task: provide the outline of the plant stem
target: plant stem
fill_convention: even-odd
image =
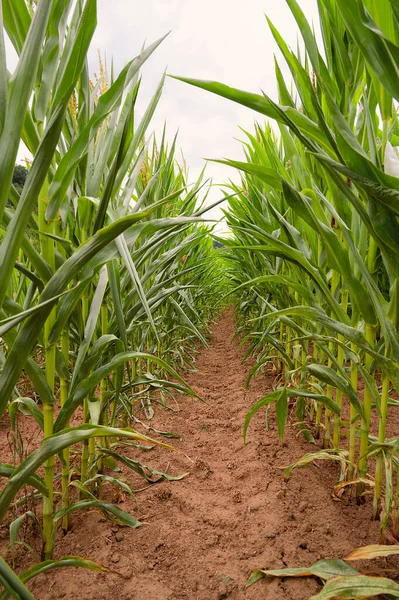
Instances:
[[[388,409],[390,382],[388,375],[383,378],[380,406],[381,414],[379,423],[378,442],[383,444],[385,440],[387,415]],[[375,477],[375,483],[373,503],[373,518],[377,518],[378,514],[378,508],[381,496],[382,486],[383,462],[383,456],[381,452],[377,457]]]
[[[359,451],[359,462],[358,467],[359,473],[359,477],[364,478],[367,474],[368,459],[366,455],[369,442],[369,434],[371,413],[372,401],[372,395],[367,385],[364,389],[363,408],[363,416],[361,420],[360,448]],[[375,327],[372,325],[366,325],[365,337],[367,342],[373,347],[375,339]],[[365,368],[369,373],[372,360],[372,357],[367,352],[365,359]],[[360,483],[357,487],[357,499],[359,503],[364,490],[364,484]]]
[[[68,492],[70,469],[70,452],[68,447],[62,451],[64,463],[62,467],[62,504],[63,508],[68,508],[69,504],[69,492]],[[61,338],[61,350],[66,366],[69,364],[69,334],[68,329],[64,329]],[[64,378],[60,378],[60,393],[61,407],[63,407],[68,397],[68,380]],[[62,520],[62,528],[65,533],[69,528],[69,516],[67,513]]]
[[[108,424],[107,411],[104,410],[104,396],[106,392],[107,388],[107,380],[105,377],[100,383],[100,407],[101,405],[100,422],[102,424]],[[106,303],[104,302],[101,308],[101,325],[102,335],[106,335],[108,331],[108,308]],[[98,469],[100,473],[102,470],[102,458],[101,455],[98,459]],[[104,438],[104,443],[105,447],[108,447],[108,438]]]
[[[341,415],[336,415],[335,413],[334,418],[333,445],[334,448],[338,449],[340,445]],[[345,353],[343,345],[338,345],[338,351],[337,358],[339,366],[344,366]],[[342,298],[341,303],[342,308],[346,314],[348,306],[348,290],[344,289],[341,293]],[[337,389],[335,399],[336,403],[342,411],[342,402],[343,394],[342,390]],[[338,335],[338,340],[343,343],[345,338],[341,335]]]
[[[44,479],[45,484],[48,489],[48,496],[43,498],[43,522],[44,544],[44,560],[51,559],[53,555],[54,537],[53,532],[54,528],[53,519],[53,500],[54,492],[53,487],[54,481],[54,457],[52,456],[45,462],[44,467],[45,474]],[[48,223],[45,217],[48,202],[48,185],[47,181],[43,186],[39,195],[38,206],[39,227],[42,234],[40,238],[41,252],[43,257],[55,272],[55,262],[54,241],[47,234],[54,234],[55,230],[54,226],[54,222]],[[44,327],[44,348],[46,380],[52,392],[54,393],[55,383],[55,372],[56,346],[48,342],[51,331],[56,319],[56,310],[53,309],[46,321]],[[54,408],[53,403],[45,403],[43,407],[44,419],[44,440],[53,434]]]
[[[366,456],[369,440],[369,435],[372,400],[372,396],[370,391],[367,386],[364,388],[363,411],[363,416],[361,420],[361,427],[358,470],[361,478],[366,477],[367,473],[368,460]],[[378,247],[374,238],[370,236],[367,258],[367,268],[373,276],[376,256]],[[371,324],[366,324],[365,329],[365,337],[370,346],[374,348],[375,338],[375,325]],[[360,504],[362,495],[364,491],[364,484],[360,483],[357,487],[357,500]],[[370,372],[372,357],[366,352],[365,361],[365,368],[367,372]]]
[[[84,440],[82,443],[81,470],[81,483],[83,484],[87,479],[87,471],[89,450],[88,445],[89,444],[88,440]],[[90,290],[86,289],[82,297],[82,308],[83,330],[87,321],[89,310],[89,291]],[[83,423],[87,423],[89,420],[89,412],[88,399],[86,395],[83,402]],[[81,235],[81,240],[83,244],[86,240],[88,236],[86,232],[83,228]]]
[[[324,445],[326,449],[330,446],[331,432],[331,411],[326,408],[325,413],[325,428]],[[340,281],[340,276],[337,272],[333,270],[332,272],[331,285],[331,294],[334,296]],[[333,385],[327,385],[327,390],[326,394],[328,398],[333,399]],[[329,350],[331,355],[335,352],[335,342],[330,341],[328,345]],[[327,363],[330,369],[332,365],[332,359],[329,357]]]
[[[351,402],[350,407],[350,418],[349,441],[349,458],[348,456],[350,462],[348,470],[348,474],[349,480],[352,480],[354,476],[354,471],[356,447],[356,427],[355,418],[357,414],[356,409]],[[358,382],[358,371],[354,362],[352,360],[351,365],[351,384],[354,391],[357,392]],[[351,343],[351,348],[352,352],[356,352],[356,345],[353,343]]]

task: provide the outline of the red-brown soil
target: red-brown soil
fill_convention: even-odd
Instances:
[[[283,481],[281,469],[316,448],[299,437],[294,414],[288,424],[285,443],[280,447],[273,409],[269,415],[269,430],[265,430],[265,415],[263,409],[255,416],[249,428],[247,445],[243,446],[242,431],[244,417],[251,404],[270,390],[273,379],[263,376],[252,382],[248,391],[243,390],[249,366],[241,363],[243,352],[236,341],[231,343],[234,327],[231,312],[226,312],[214,327],[210,347],[202,352],[197,359],[197,371],[188,376],[188,381],[206,403],[194,399],[180,398],[178,412],[157,410],[152,426],[160,430],[178,432],[183,439],[174,441],[175,453],[157,448],[150,452],[124,451],[130,456],[156,469],[174,474],[189,473],[183,480],[152,485],[138,495],[139,506],[127,498],[119,507],[131,511],[145,522],[141,528],[131,529],[114,526],[95,512],[73,514],[71,531],[65,536],[59,535],[56,548],[57,557],[74,554],[95,560],[111,568],[112,573],[102,574],[76,569],[56,571],[37,577],[29,586],[38,600],[72,599],[76,597],[86,600],[242,600],[305,600],[321,589],[313,579],[296,580],[264,579],[246,590],[243,585],[253,569],[308,566],[321,558],[344,558],[355,548],[379,541],[379,524],[370,520],[370,503],[360,507],[347,495],[340,503],[332,499],[331,492],[338,477],[338,468],[331,463],[319,462],[305,469],[297,469],[288,481]],[[133,480],[125,469],[122,475]]]

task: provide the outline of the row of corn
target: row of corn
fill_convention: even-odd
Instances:
[[[390,428],[390,416],[397,412],[399,384],[399,160],[397,151],[399,144],[398,106],[399,96],[399,3],[395,0],[317,0],[320,29],[317,36],[297,0],[286,0],[303,38],[296,51],[290,49],[271,21],[267,22],[286,66],[275,62],[278,103],[268,96],[235,89],[221,83],[177,78],[252,109],[272,120],[268,125],[256,125],[254,134],[247,133],[243,145],[245,161],[219,161],[241,172],[241,184],[231,186],[235,196],[229,198],[225,217],[233,235],[227,240],[226,269],[235,287],[238,329],[247,345],[247,355],[256,359],[247,380],[272,366],[276,388],[253,406],[245,419],[244,438],[252,416],[260,409],[275,405],[279,436],[282,440],[291,405],[295,408],[294,421],[309,442],[321,439],[323,448],[303,457],[296,465],[303,466],[315,459],[331,459],[341,464],[341,475],[335,493],[338,498],[346,489],[355,490],[359,504],[372,495],[372,517],[380,519],[382,532],[392,542],[399,538],[399,438],[394,426]],[[398,585],[374,587],[369,582],[356,587],[352,579],[342,587],[332,584],[319,597],[370,597],[371,591],[398,594]],[[291,83],[282,75],[289,70]],[[289,477],[294,464],[284,472]]]
[[[18,464],[0,464],[0,474],[7,479],[0,497],[0,520],[15,517],[11,527],[14,545],[24,519],[32,519],[43,537],[43,562],[16,578],[3,560],[0,564],[0,580],[6,589],[0,597],[32,598],[22,584],[43,569],[63,565],[103,568],[82,558],[52,561],[57,524],[68,530],[71,511],[95,508],[114,521],[134,527],[140,525],[133,516],[101,500],[101,485],[111,481],[130,493],[126,484],[105,473],[106,460],[119,461],[116,440],[122,437],[133,449],[138,442],[164,445],[131,428],[152,416],[156,405],[173,407],[179,394],[194,394],[176,370],[192,370],[199,343],[206,344],[207,327],[219,302],[222,274],[215,256],[205,213],[206,181],[188,181],[188,172],[175,161],[175,140],[168,145],[165,131],[158,141],[147,131],[162,92],[163,78],[141,117],[137,118],[136,104],[141,82],[140,69],[163,40],[150,44],[117,74],[108,70],[100,59],[99,76],[91,81],[86,57],[96,25],[96,0],[26,2],[22,0],[3,0],[0,9],[0,417],[9,414],[12,429],[18,428],[18,413],[29,414],[42,434],[42,445]],[[20,191],[11,184],[14,167],[21,140],[32,158],[24,188]],[[30,510],[24,515],[19,511],[27,485],[43,506],[42,521]],[[124,464],[151,480],[169,478],[126,458]],[[10,75],[5,52],[6,34],[19,57],[14,73]]]

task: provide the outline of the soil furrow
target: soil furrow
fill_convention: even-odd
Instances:
[[[210,346],[197,357],[197,371],[189,375],[188,381],[204,400],[180,399],[178,412],[157,410],[152,426],[162,430],[178,432],[182,440],[172,440],[177,450],[172,453],[155,449],[144,454],[129,450],[128,454],[159,470],[167,470],[172,474],[190,473],[183,480],[152,485],[138,495],[138,508],[127,498],[121,499],[121,508],[134,511],[146,524],[135,530],[112,526],[96,513],[78,514],[73,517],[71,532],[57,541],[57,555],[78,554],[112,567],[113,574],[100,574],[77,570],[48,573],[37,578],[31,587],[39,600],[80,597],[89,600],[220,600],[224,598],[256,600],[306,599],[320,588],[313,580],[263,580],[245,591],[244,584],[252,569],[310,565],[320,558],[342,558],[358,546],[378,542],[378,524],[369,520],[369,507],[357,507],[350,498],[338,503],[331,498],[331,491],[339,473],[333,465],[320,463],[294,473],[288,482],[283,481],[281,468],[315,448],[298,437],[294,415],[289,423],[286,442],[280,447],[272,408],[269,417],[269,430],[265,430],[265,413],[261,410],[250,425],[247,446],[242,445],[242,424],[248,408],[271,388],[272,379],[265,376],[257,378],[246,392],[244,384],[249,367],[242,364],[243,352],[236,341],[231,342],[234,331],[232,315],[228,310],[214,327]],[[125,470],[123,476],[132,479]]]

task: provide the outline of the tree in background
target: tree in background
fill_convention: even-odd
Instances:
[[[17,164],[16,164],[14,168],[12,182],[19,192],[21,192],[28,174],[28,170],[25,166]]]

